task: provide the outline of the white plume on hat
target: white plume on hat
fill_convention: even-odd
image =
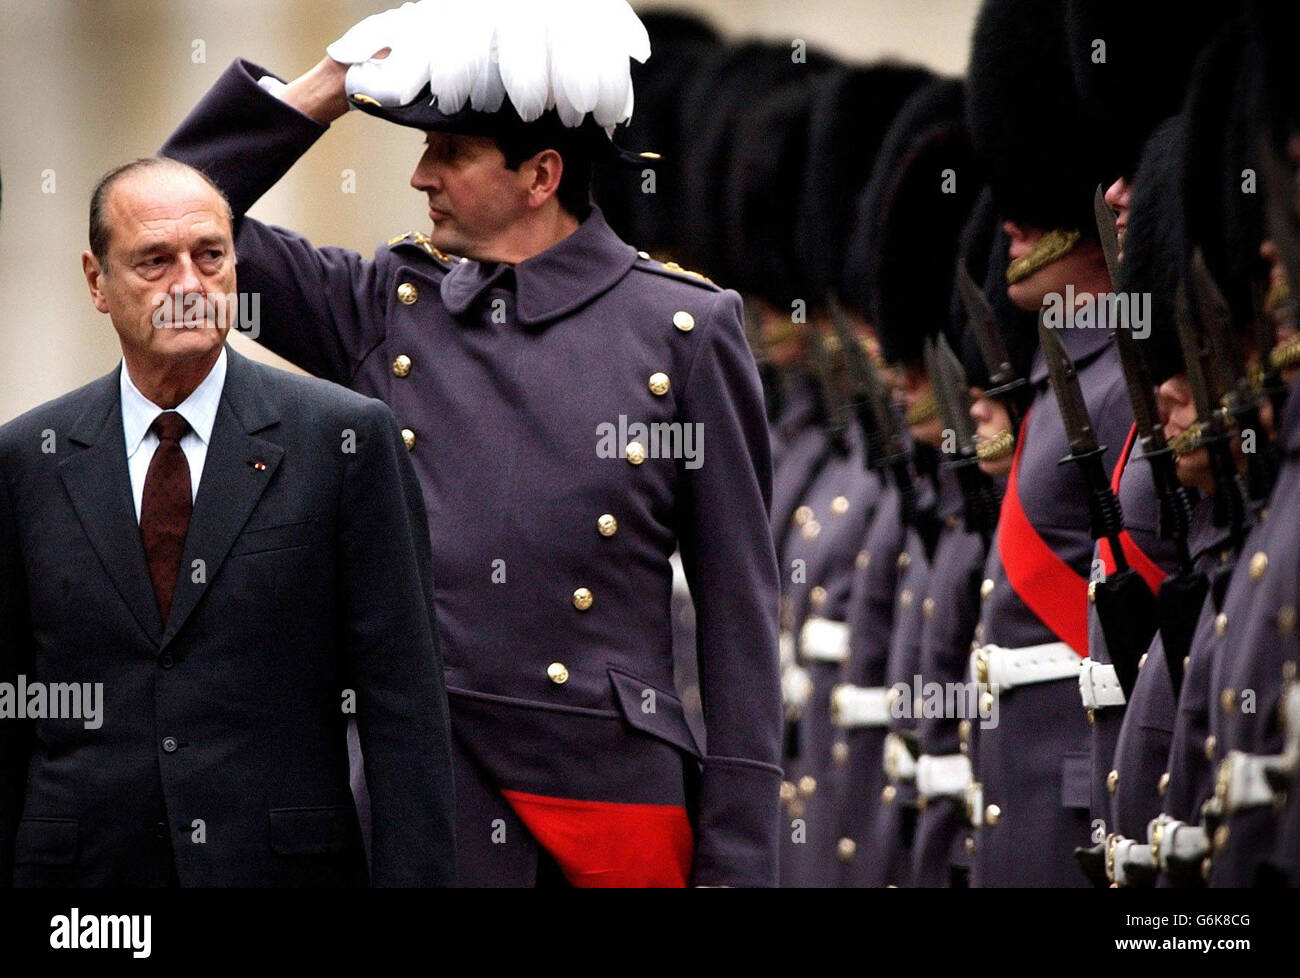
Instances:
[[[648,32],[626,0],[470,0],[420,0],[362,20],[326,50],[333,59],[353,65],[348,71],[347,93],[366,95],[389,107],[410,103],[427,82],[440,111],[450,115],[468,106],[480,112],[496,112],[507,96],[522,120],[530,123],[554,107],[564,125],[577,128],[588,113],[611,136],[616,125],[630,120],[634,102],[629,59],[644,63],[651,54]],[[392,53],[380,60],[371,56],[387,46]]]

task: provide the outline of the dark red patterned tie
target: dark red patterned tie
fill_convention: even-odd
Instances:
[[[189,466],[179,441],[191,426],[178,412],[170,411],[159,414],[150,427],[160,440],[148,468],[142,498],[140,530],[156,600],[164,626],[169,615],[192,510],[192,495]]]

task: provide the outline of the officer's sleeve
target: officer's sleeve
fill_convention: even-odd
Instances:
[[[251,337],[312,374],[347,385],[367,353],[382,341],[382,291],[376,264],[345,248],[315,248],[303,237],[245,216],[245,212],[287,172],[327,129],[258,86],[257,79],[269,73],[242,58],[233,63],[161,148],[159,155],[182,161],[204,172],[228,197],[235,219],[238,288],[257,318],[244,326]]]
[[[0,682],[16,687],[18,675],[31,671],[31,633],[27,610],[27,592],[19,546],[15,513],[2,459],[0,459]],[[10,718],[0,720],[0,889],[12,885],[14,847],[18,822],[23,807],[32,737],[31,721]]]
[[[417,476],[390,409],[379,401],[370,401],[358,423],[358,452],[348,457],[340,506],[340,624],[357,693],[357,723],[371,810],[371,880],[375,886],[440,886],[454,883],[453,799],[448,708],[435,624],[430,535]]]
[[[694,332],[699,345],[688,370],[677,416],[685,423],[696,425],[699,459],[679,461],[683,490],[679,507],[679,545],[697,613],[697,654],[708,751],[703,764],[693,882],[697,885],[768,886],[777,884],[780,769],[778,765],[782,722],[777,645],[778,571],[768,520],[771,492],[770,446],[759,378],[741,326],[741,302],[734,290],[718,293],[705,323]]]

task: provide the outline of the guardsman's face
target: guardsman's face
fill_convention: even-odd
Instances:
[[[214,357],[225,341],[231,320],[237,312],[235,261],[232,230],[227,209],[220,196],[198,176],[178,168],[160,167],[128,173],[111,186],[104,208],[109,240],[103,267],[89,251],[83,254],[83,268],[96,309],[109,314],[124,352],[155,361]]]
[[[528,187],[532,177],[526,165],[515,171],[506,167],[505,156],[490,137],[430,131],[426,133],[426,148],[411,178],[411,185],[428,196],[433,229],[430,238],[434,246],[448,253],[476,260],[490,260],[500,249],[500,243],[509,239],[511,229],[528,210]]]
[[[909,416],[909,431],[916,441],[934,448],[939,448],[943,440],[944,423],[936,411],[921,412],[919,408],[928,402],[932,409],[934,401],[933,387],[927,373],[921,365],[912,363],[905,365],[899,372],[905,408]],[[929,417],[916,422],[910,420],[923,413],[928,413]]]
[[[1036,312],[1042,307],[1047,296],[1052,294],[1065,296],[1067,285],[1091,279],[1096,275],[1105,273],[1104,255],[1098,242],[1086,239],[1078,242],[1069,252],[1016,283],[1008,286],[1007,295],[1018,308]],[[1013,261],[1031,252],[1046,232],[1044,229],[1007,221],[1002,225],[1009,239],[1008,254]]]
[[[1120,177],[1109,186],[1105,193],[1105,200],[1107,204],[1116,214],[1116,227],[1121,254],[1125,235],[1131,210],[1133,187],[1132,183],[1125,177]]]
[[[1186,374],[1177,374],[1164,381],[1157,390],[1157,400],[1166,439],[1171,442],[1197,422],[1197,411]],[[1177,457],[1177,476],[1183,484],[1208,492],[1213,490],[1214,484],[1210,469],[1207,449],[1202,447]]]
[[[976,444],[986,443],[998,438],[1005,438],[1011,429],[1010,415],[1003,403],[995,398],[986,397],[982,388],[973,387],[969,390],[972,401],[970,412],[971,418],[976,422]],[[1006,475],[1010,472],[1013,461],[1012,453],[1008,452],[998,459],[978,462],[978,467],[986,474],[992,476]]]

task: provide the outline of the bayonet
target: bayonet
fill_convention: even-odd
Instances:
[[[1098,443],[1085,402],[1075,366],[1057,333],[1046,325],[1041,311],[1038,321],[1039,340],[1048,369],[1050,382],[1060,410],[1071,452],[1061,462],[1073,462],[1079,465],[1089,489],[1089,501],[1092,518],[1091,536],[1095,539],[1108,538],[1118,571],[1128,570],[1128,566],[1119,537],[1123,527],[1122,513],[1103,463],[1103,457],[1106,447]]]
[[[1018,435],[1024,411],[1024,400],[1029,387],[1027,378],[1018,375],[997,326],[993,310],[982,290],[974,281],[963,258],[957,262],[957,284],[966,314],[968,324],[975,337],[989,377],[990,386],[985,395],[999,399],[1007,409],[1013,435]]]
[[[1104,190],[1099,184],[1094,195],[1094,213],[1100,238],[1100,242],[1112,284],[1117,288],[1120,257],[1116,216],[1104,199]]]
[[[1139,348],[1128,321],[1128,303],[1115,303],[1119,318],[1115,330],[1115,340],[1130,402],[1136,422],[1138,443],[1142,450],[1142,457],[1151,467],[1160,505],[1158,532],[1162,538],[1175,541],[1180,567],[1187,571],[1191,566],[1187,543],[1193,504],[1192,492],[1178,481],[1173,455],[1166,441],[1154,394],[1155,386],[1145,359]],[[1105,200],[1103,188],[1099,185],[1094,196],[1094,210],[1102,249],[1113,284],[1118,283],[1119,253],[1116,217]]]
[[[868,458],[890,472],[901,497],[903,523],[916,526],[916,495],[907,448],[888,388],[856,336],[844,310],[832,295],[828,303],[831,321],[843,349],[845,364],[854,391],[853,400],[868,441]]]
[[[1266,134],[1260,134],[1261,177],[1264,191],[1264,212],[1267,234],[1281,257],[1292,296],[1300,296],[1300,231],[1297,227],[1294,197],[1286,192],[1295,183],[1286,166],[1273,149]],[[1261,357],[1266,354],[1261,348]]]
[[[1191,267],[1192,282],[1203,334],[1206,339],[1217,378],[1217,390],[1221,395],[1221,403],[1231,421],[1228,427],[1240,432],[1255,432],[1256,449],[1246,453],[1249,499],[1263,501],[1270,493],[1277,474],[1272,452],[1263,434],[1259,411],[1258,388],[1250,382],[1244,359],[1231,329],[1231,309],[1207,266],[1200,247],[1193,252]]]
[[[829,352],[823,339],[817,329],[809,329],[809,353],[815,379],[818,387],[825,416],[824,421],[831,447],[839,456],[846,456],[849,451],[846,435],[849,419],[850,407],[845,401],[835,376]]]
[[[987,540],[996,526],[1000,505],[999,496],[995,482],[978,469],[978,459],[975,448],[975,426],[969,411],[969,386],[962,366],[942,333],[934,340],[927,339],[924,350],[927,372],[938,403],[940,416],[945,427],[952,432],[955,451],[944,454],[953,470],[963,495],[965,524],[968,531],[978,533]]]
[[[1226,410],[1219,405],[1222,394],[1211,387],[1213,351],[1209,343],[1192,322],[1185,281],[1180,281],[1175,295],[1175,322],[1184,357],[1188,383],[1197,412],[1198,435],[1194,445],[1207,449],[1215,483],[1213,521],[1216,526],[1229,528],[1234,549],[1239,548],[1242,541],[1245,516],[1244,492],[1231,451],[1230,440],[1232,436]]]

